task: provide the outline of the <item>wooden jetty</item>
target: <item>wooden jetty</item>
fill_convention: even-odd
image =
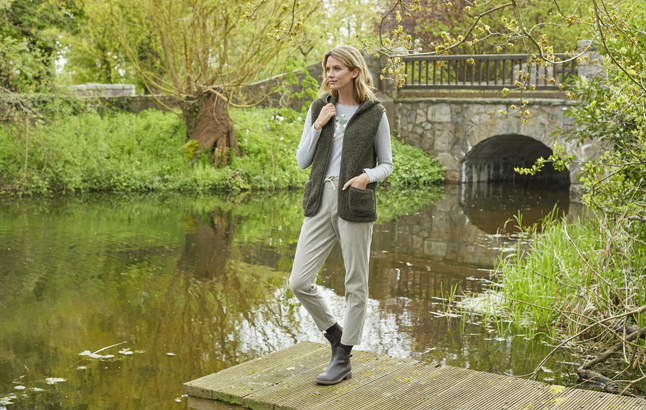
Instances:
[[[646,400],[586,390],[566,388],[518,378],[446,366],[436,366],[414,360],[353,350],[353,378],[333,386],[320,386],[315,383],[315,377],[328,366],[330,354],[329,346],[310,342],[303,342],[286,349],[184,384],[184,391],[189,397],[189,408],[200,410],[238,410],[244,408],[259,410],[406,410],[410,409],[441,410],[597,410],[605,409],[646,410]]]

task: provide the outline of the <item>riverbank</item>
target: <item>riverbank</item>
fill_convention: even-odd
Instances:
[[[295,154],[302,132],[304,115],[288,109],[232,109],[231,114],[235,124],[236,134],[242,154],[239,158],[231,154],[228,167],[214,170],[210,153],[205,151],[192,158],[196,148],[186,143],[185,125],[178,115],[151,110],[136,114],[114,111],[101,114],[89,111],[19,128],[8,125],[0,126],[0,192],[20,194],[102,191],[107,192],[168,191],[229,191],[283,189],[300,189],[308,179],[309,171],[300,169],[295,160]],[[395,169],[385,184],[397,187],[440,184],[444,179],[444,169],[437,161],[421,150],[404,144],[392,138]]]
[[[523,333],[530,338],[543,333],[555,350],[566,350],[571,357],[568,371],[578,374],[580,380],[588,380],[608,391],[642,394],[646,391],[646,379],[640,369],[646,362],[642,337],[646,325],[646,229],[640,222],[598,214],[593,217],[579,217],[567,222],[551,214],[541,224],[523,230],[515,252],[500,258],[495,270],[499,289],[461,302],[462,309],[478,311],[495,322],[498,333],[504,334],[510,330]],[[537,365],[534,373],[541,373],[543,362]]]

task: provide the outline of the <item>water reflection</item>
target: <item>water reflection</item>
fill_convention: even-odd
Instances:
[[[287,280],[302,219],[298,193],[282,192],[231,197],[167,195],[129,196],[98,196],[22,199],[0,203],[0,398],[0,406],[23,408],[112,408],[163,409],[186,407],[180,384],[305,340],[325,341],[288,289]],[[436,317],[449,290],[457,286],[458,292],[478,292],[485,289],[496,258],[513,244],[508,237],[492,235],[500,226],[474,224],[474,208],[483,213],[492,206],[477,195],[451,186],[444,192],[422,190],[383,192],[380,196],[380,223],[375,226],[370,273],[370,308],[363,349],[500,373],[525,374],[551,349],[545,345],[515,337],[499,340],[476,322],[461,329],[460,321]],[[320,276],[320,283],[338,317],[343,318],[344,270],[340,250],[335,247]],[[554,205],[550,202],[530,205],[531,212],[548,212]],[[123,342],[127,343],[101,351],[99,358],[78,355],[87,350],[94,351]],[[65,379],[51,385],[52,378]]]
[[[539,223],[545,216],[555,208],[559,210],[559,214],[567,215],[570,209],[569,181],[560,182],[551,180],[549,186],[523,183],[476,183],[466,184],[461,187],[461,198],[460,203],[464,213],[469,219],[471,223],[486,233],[495,234],[501,231],[508,233],[518,232],[519,228],[516,217],[522,212],[522,225],[529,226]]]

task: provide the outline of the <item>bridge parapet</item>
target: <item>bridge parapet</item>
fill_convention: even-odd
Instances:
[[[575,58],[569,58],[564,54],[555,54],[554,58],[562,62],[561,64],[539,65],[534,62],[528,62],[528,54],[496,54],[492,55],[412,55],[402,57],[406,79],[403,89],[444,89],[502,90],[504,88],[514,89],[517,84],[524,84],[528,89],[537,90],[558,90],[560,85],[573,81],[578,72],[578,64]]]

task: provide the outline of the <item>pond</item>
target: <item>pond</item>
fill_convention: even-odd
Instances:
[[[289,289],[287,282],[302,220],[299,192],[287,192],[189,196],[180,194],[118,195],[69,195],[57,198],[3,199],[0,204],[0,409],[24,408],[43,409],[186,409],[186,398],[182,396],[182,383],[290,346],[301,341],[325,341]],[[380,220],[375,226],[371,255],[369,312],[363,342],[359,349],[502,374],[517,375],[529,374],[552,347],[537,338],[530,340],[514,333],[501,337],[488,325],[443,317],[449,293],[459,294],[485,291],[492,284],[490,275],[497,259],[515,246],[513,217],[522,211],[524,224],[531,224],[556,206],[564,212],[577,213],[577,206],[569,201],[568,190],[540,190],[508,185],[479,185],[380,193]],[[343,318],[344,270],[340,249],[335,247],[319,275],[320,284],[338,318]],[[542,380],[569,384],[573,382],[558,357],[547,364]]]

